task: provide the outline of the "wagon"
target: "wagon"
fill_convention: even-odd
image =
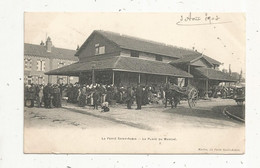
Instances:
[[[186,87],[180,87],[176,85],[172,84],[170,84],[165,90],[165,99],[166,97],[165,106],[166,108],[167,104],[167,100],[169,100],[172,105],[172,102],[174,102],[176,108],[177,106],[181,99],[186,99],[188,103],[190,108],[191,108],[195,107],[198,100],[198,90],[194,87],[190,85],[189,85]]]

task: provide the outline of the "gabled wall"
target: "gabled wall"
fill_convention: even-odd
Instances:
[[[203,59],[200,59],[196,61],[191,64],[191,65],[195,66],[204,67],[211,68],[212,66]]]
[[[148,60],[156,61],[156,54],[149,53],[139,52],[139,59],[143,59]],[[120,56],[130,57],[131,55],[131,50],[126,49],[122,49],[121,53],[120,51]],[[164,62],[168,63],[174,60],[176,60],[176,58],[171,57],[161,56],[163,57],[163,61],[161,62]]]
[[[119,55],[119,54],[121,50],[116,44],[103,37],[103,36],[97,33],[93,33],[89,38],[84,49],[81,52],[78,57],[79,57],[79,61],[87,61],[87,58],[94,57],[94,56],[109,55],[115,54]],[[105,54],[97,55],[95,55],[95,44],[99,44],[99,46],[105,46]]]

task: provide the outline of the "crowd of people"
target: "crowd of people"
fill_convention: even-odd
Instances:
[[[99,109],[99,106],[103,107],[107,107],[109,105],[114,105],[117,103],[126,104],[127,108],[131,109],[134,102],[138,105],[136,109],[141,109],[141,106],[151,103],[158,103],[158,99],[164,98],[163,86],[155,86],[151,85],[141,86],[139,83],[135,86],[124,86],[121,84],[118,86],[113,85],[91,84],[91,85],[75,83],[76,84],[49,84],[45,85],[41,84],[25,84],[24,88],[25,106],[32,107],[59,108],[62,104],[62,99],[69,103],[78,104],[78,106],[83,107],[87,105],[91,106],[95,109]]]

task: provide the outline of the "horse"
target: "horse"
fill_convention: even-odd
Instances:
[[[180,103],[181,95],[181,94],[175,90],[174,90],[169,89],[165,90],[165,109],[167,106],[167,104],[168,100],[171,105],[171,108],[173,108],[173,105],[176,109],[178,107],[176,106]]]

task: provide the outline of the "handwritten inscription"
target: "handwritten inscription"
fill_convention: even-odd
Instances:
[[[219,24],[229,23],[232,21],[222,21],[220,17],[217,15],[211,15],[207,13],[201,15],[197,14],[190,13],[186,15],[181,15],[179,21],[175,24],[182,26],[187,26],[202,25]]]

